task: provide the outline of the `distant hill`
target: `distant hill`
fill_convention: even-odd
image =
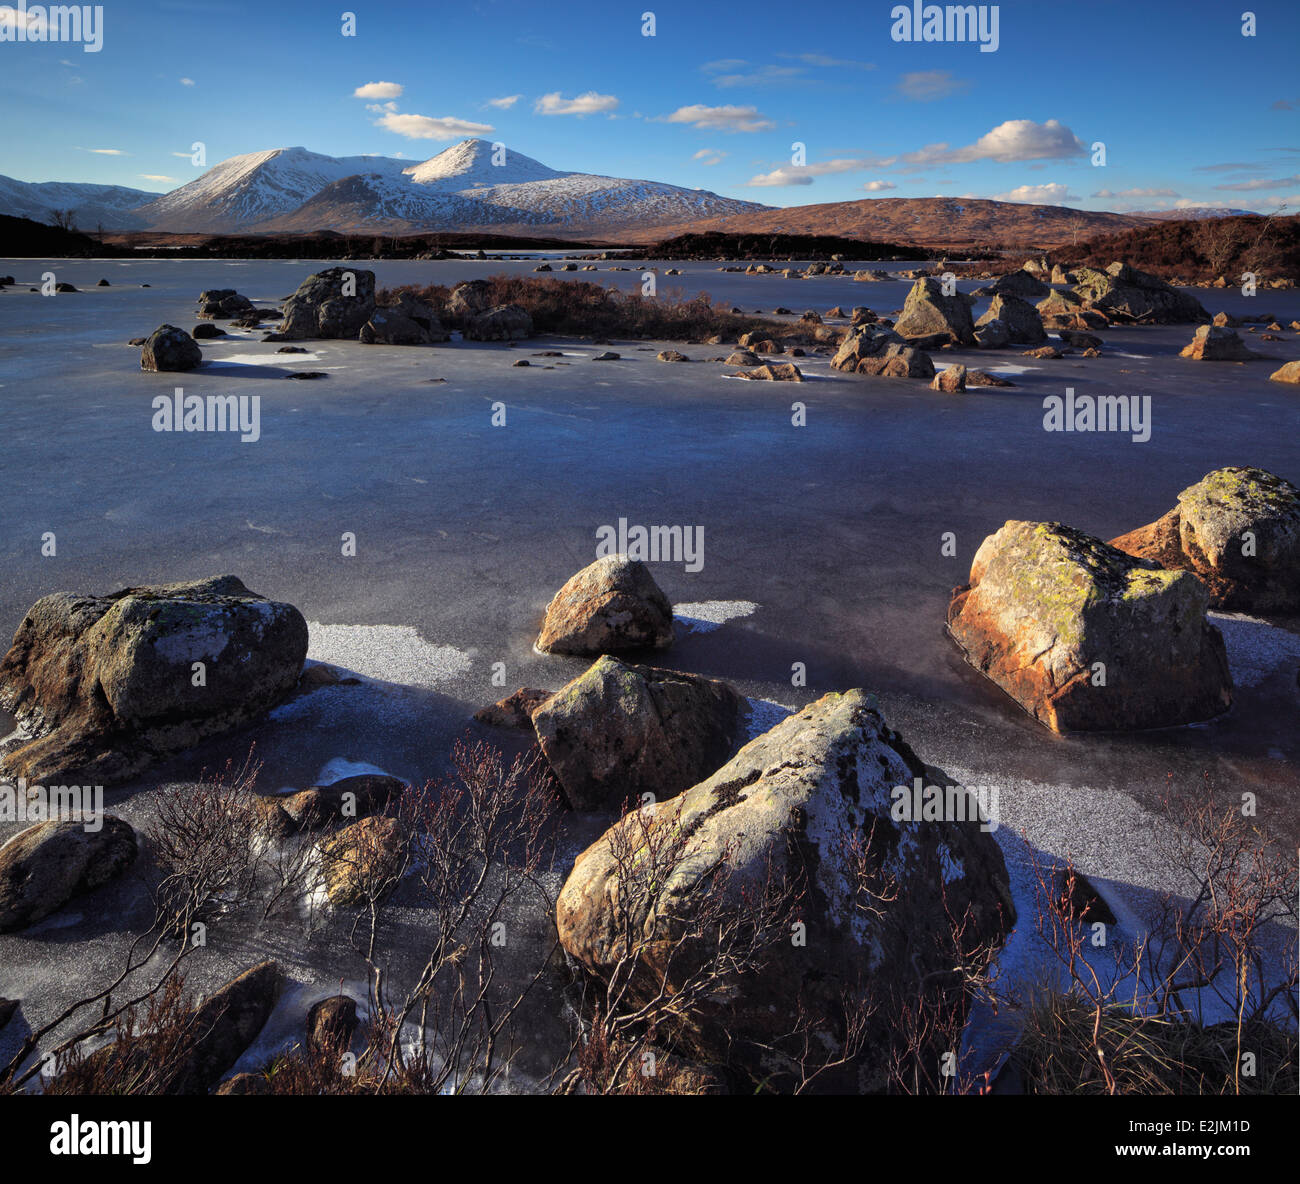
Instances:
[[[912,243],[922,246],[951,249],[995,245],[1027,249],[1048,249],[1149,223],[1143,216],[1081,211],[1059,206],[1047,206],[976,199],[920,198],[872,198],[853,201],[809,205],[751,212],[668,229],[665,234],[714,231],[744,234],[828,235],[876,241]]]
[[[1177,221],[1244,216],[1262,216],[1256,211],[1205,206],[1168,210],[1134,211],[1134,215],[1146,218],[1161,220]]]

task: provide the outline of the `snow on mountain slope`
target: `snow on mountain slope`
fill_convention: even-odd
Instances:
[[[494,153],[492,144],[481,139],[467,139],[416,165],[403,171],[417,185],[460,191],[477,187],[550,180],[568,175],[553,169],[529,157],[502,147],[499,153]]]
[[[296,147],[244,154],[222,161],[193,181],[141,207],[138,212],[151,228],[179,232],[216,232],[245,230],[258,223],[298,208],[328,184],[362,172],[399,176],[409,161],[376,156],[334,158]]]
[[[135,229],[146,225],[146,220],[131,211],[157,197],[156,193],[122,186],[64,182],[29,183],[0,175],[0,212],[52,225],[54,210],[72,210],[74,226],[83,231],[93,231],[99,226],[113,230]]]
[[[558,171],[520,153],[504,150],[496,154],[489,142],[472,138],[451,147],[426,161],[403,170],[400,176],[387,175],[347,178],[326,187],[298,209],[258,224],[257,230],[367,229],[391,231],[451,230],[475,227],[547,227],[551,232],[576,231],[590,233],[606,229],[655,226],[768,209],[761,205],[663,183]]]

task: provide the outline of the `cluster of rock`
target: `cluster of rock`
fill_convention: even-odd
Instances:
[[[953,591],[947,626],[969,661],[1044,724],[1059,732],[1167,727],[1203,721],[1228,710],[1234,693],[1222,636],[1206,617],[1210,608],[1287,615],[1300,614],[1300,490],[1282,478],[1255,468],[1222,468],[1180,493],[1177,506],[1157,521],[1106,543],[1059,523],[1012,521],[984,540],[973,561],[968,584]]]

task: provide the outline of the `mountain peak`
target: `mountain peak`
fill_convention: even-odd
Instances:
[[[404,170],[414,183],[422,185],[442,185],[451,181],[457,189],[548,180],[568,175],[551,168],[534,159],[502,146],[499,156],[491,142],[478,138],[470,138],[451,146],[421,163]]]

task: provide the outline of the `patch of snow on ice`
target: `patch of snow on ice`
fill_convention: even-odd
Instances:
[[[1300,661],[1300,637],[1287,631],[1245,614],[1210,612],[1207,617],[1220,629],[1223,636],[1232,677],[1237,685],[1252,686],[1261,683],[1285,663]]]
[[[714,601],[681,603],[674,606],[674,617],[691,633],[712,632],[729,620],[752,615],[760,606],[753,602],[737,600],[716,600]]]

